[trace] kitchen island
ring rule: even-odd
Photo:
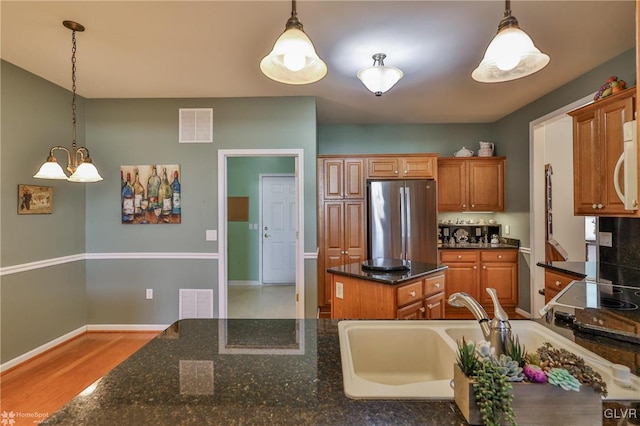
[[[346,397],[343,390],[337,320],[236,320],[190,319],[177,322],[101,379],[91,395],[77,397],[46,420],[46,424],[69,425],[219,425],[223,424],[334,425],[461,425],[467,424],[453,400],[353,400]],[[638,417],[621,419],[622,413],[640,413],[638,403],[617,403],[605,402],[603,406],[603,424],[637,424]],[[632,347],[617,349],[636,355]],[[563,334],[571,337],[571,330],[563,330]],[[591,350],[599,348],[597,338]]]

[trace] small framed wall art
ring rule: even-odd
[[[180,181],[180,165],[126,165],[120,167],[121,177],[121,201],[120,208],[122,224],[181,224],[181,199],[182,189]]]
[[[53,187],[45,186],[18,185],[18,214],[21,215],[44,214],[51,214],[53,209]]]

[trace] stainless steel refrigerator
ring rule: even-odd
[[[368,243],[368,259],[399,259],[432,263],[437,263],[437,186],[435,180],[390,180],[378,181],[374,180],[367,182]]]

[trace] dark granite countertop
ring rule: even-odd
[[[438,244],[438,249],[480,249],[484,250],[499,249],[511,249],[518,250],[519,246],[515,245],[503,243],[498,243],[494,244],[488,243],[489,244],[481,243],[476,243],[454,244],[443,244]]]
[[[546,269],[576,276],[576,279],[584,279],[592,281],[624,285],[634,287],[640,287],[640,269],[621,266],[600,262],[557,261],[553,262],[538,262],[537,265]]]
[[[322,319],[292,320],[236,320],[190,319],[178,321],[101,379],[94,392],[86,396],[78,396],[46,420],[46,424],[71,425],[237,425],[242,424],[317,425],[465,425],[464,418],[452,400],[353,400],[346,397],[343,391],[337,320]],[[604,402],[604,410],[634,409],[640,411],[638,403]],[[615,351],[635,357],[636,348],[617,345]],[[608,419],[603,410],[604,424],[629,424],[616,419]],[[595,337],[588,349],[595,352],[603,340]],[[559,327],[558,331],[572,339],[572,332]],[[611,350],[600,355],[607,357]]]
[[[416,262],[412,261],[410,269],[406,270],[389,272],[367,270],[363,269],[360,262],[328,268],[327,272],[334,274],[373,281],[391,285],[401,284],[427,275],[446,270],[448,266],[439,264]]]

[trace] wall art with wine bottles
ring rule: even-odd
[[[121,177],[121,215],[123,224],[181,224],[181,177],[179,165],[128,165],[120,167]]]

